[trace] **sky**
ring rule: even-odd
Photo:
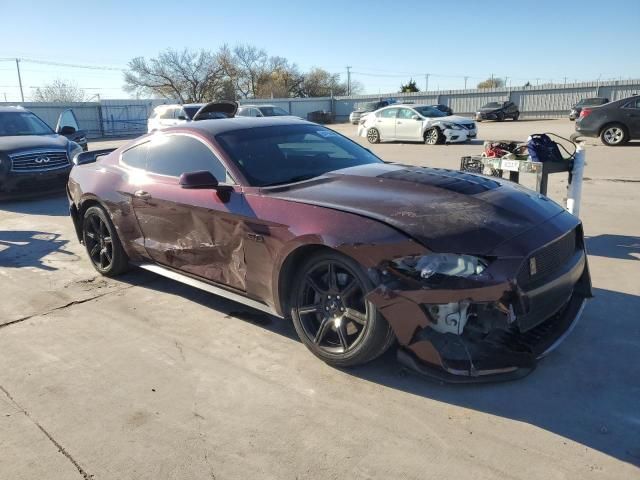
[[[320,2],[267,0],[219,1],[112,0],[106,1],[0,0],[2,35],[0,51],[0,101],[19,101],[15,57],[23,59],[20,64],[26,101],[31,97],[35,88],[57,79],[72,80],[92,98],[129,98],[122,88],[122,69],[135,56],[153,57],[166,48],[217,49],[224,44],[251,44],[296,63],[303,70],[319,66],[346,78],[346,67],[351,65],[352,79],[362,83],[365,93],[392,93],[412,77],[423,91],[428,73],[429,90],[460,89],[466,85],[470,88],[493,74],[515,87],[528,81],[535,84],[612,79],[640,78],[640,0],[618,0],[613,3],[589,0],[575,1],[422,0],[407,2],[370,0],[366,2],[325,0]],[[98,69],[78,68],[36,63],[29,60],[93,66]]]

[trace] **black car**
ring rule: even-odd
[[[0,196],[9,196],[50,191],[58,189],[62,191],[67,180],[74,156],[83,151],[83,147],[65,136],[65,134],[72,136],[78,133],[77,128],[64,122],[70,118],[67,110],[61,114],[55,131],[33,113],[21,107],[0,107]]]
[[[439,104],[435,105],[431,105],[435,108],[447,114],[448,115],[453,115],[454,113],[452,109],[446,105],[442,104]]]
[[[477,121],[479,122],[483,120],[491,120],[502,121],[509,117],[514,120],[518,120],[520,113],[517,105],[510,101],[506,101],[502,102],[490,102],[486,104],[477,111],[475,116]]]
[[[581,100],[572,107],[569,114],[569,118],[572,122],[578,118],[583,107],[590,107],[603,105],[609,102],[609,98],[599,97],[594,97],[592,98],[586,98]]]
[[[603,143],[608,146],[615,146],[623,144],[630,140],[640,139],[640,96],[634,96],[595,107],[583,107],[575,126],[577,135],[592,137],[600,137]]]

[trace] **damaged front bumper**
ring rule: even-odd
[[[535,368],[537,361],[555,348],[571,331],[579,319],[587,298],[591,298],[591,284],[585,251],[581,249],[576,251],[572,258],[542,283],[523,291],[516,279],[480,287],[453,289],[413,288],[386,271],[387,279],[367,297],[386,318],[394,331],[400,345],[398,357],[401,362],[416,371],[442,381],[458,383],[509,380],[525,376]],[[446,307],[457,304],[461,306],[453,314]],[[463,315],[465,320],[457,326]]]

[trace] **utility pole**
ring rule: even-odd
[[[466,91],[467,87],[467,82],[469,77],[467,76],[465,76],[464,79],[464,88]]]
[[[495,88],[494,79],[494,75],[495,74],[491,73],[490,80],[490,88]]]
[[[429,85],[429,80],[430,74],[426,73],[428,74],[425,74],[425,92],[428,91]]]
[[[17,57],[15,60],[16,62],[17,72],[19,84],[20,91],[21,97],[21,101],[24,102],[24,98],[22,82],[21,77],[19,62],[20,61]]]
[[[350,96],[351,94],[351,74],[350,69],[353,67],[349,66],[348,66],[346,67],[347,71],[347,95]]]
[[[565,77],[567,76],[563,77],[564,81],[564,87],[566,88],[567,81],[567,77]]]

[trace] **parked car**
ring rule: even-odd
[[[592,137],[599,137],[606,146],[619,146],[630,140],[640,139],[640,96],[634,96],[595,107],[583,107],[575,126],[577,135]]]
[[[241,105],[238,109],[236,116],[260,117],[283,116],[288,116],[291,114],[289,112],[280,107],[272,105]]]
[[[514,120],[518,120],[520,113],[518,107],[514,102],[508,101],[502,102],[489,102],[479,109],[476,113],[476,120],[480,122],[484,120],[490,120],[503,121],[508,118]]]
[[[443,143],[450,143],[463,142],[476,137],[477,133],[476,126],[473,120],[458,116],[450,116],[431,105],[393,105],[369,114],[361,119],[358,129],[358,135],[367,138],[370,143],[376,143],[387,140],[419,141],[431,145]]]
[[[280,317],[291,318],[301,340],[317,357],[338,368],[359,365],[378,357],[397,340],[400,359],[418,370],[457,382],[523,376],[572,329],[591,290],[580,220],[552,201],[509,182],[463,172],[386,163],[361,146],[331,129],[296,118],[242,118],[188,123],[138,138],[98,159],[92,152],[81,154],[68,183],[71,219],[93,266],[101,275],[114,276],[135,265]]]
[[[446,105],[442,104],[438,104],[436,105],[432,105],[432,106],[445,113],[448,115],[453,115],[454,113],[452,109]]]
[[[69,115],[70,110],[65,110],[59,117],[55,131],[36,115],[22,107],[10,107],[0,107],[0,195],[6,197],[58,190],[62,191],[69,175],[74,155],[82,152],[86,147],[86,136],[84,140],[84,147],[68,138],[78,133],[77,124],[71,125],[64,123],[73,117]]]
[[[396,101],[392,99],[388,99],[384,100],[376,101],[362,103],[357,105],[356,110],[350,113],[349,119],[351,123],[357,125],[360,121],[360,119],[368,113],[373,112],[379,109],[390,105],[396,103]]]
[[[609,102],[609,98],[599,97],[592,98],[586,98],[581,100],[572,107],[569,114],[569,118],[572,122],[578,118],[583,107],[588,107],[599,106],[605,104]]]
[[[221,102],[201,103],[160,105],[153,110],[152,114],[148,120],[148,133],[165,128],[182,124],[195,120],[197,114],[199,119],[222,118],[226,118],[233,117],[239,108],[236,102],[226,101]]]

